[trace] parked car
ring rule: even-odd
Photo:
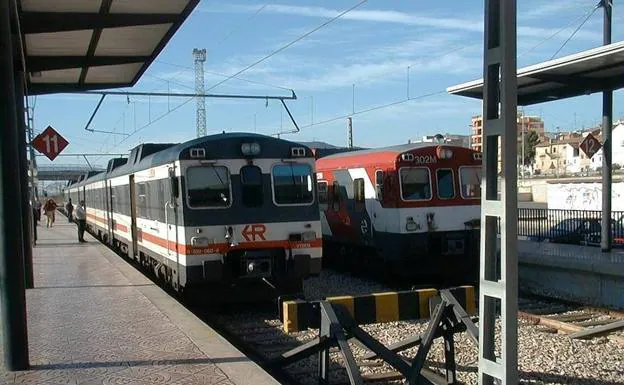
[[[559,243],[581,245],[599,244],[600,240],[601,224],[600,219],[576,218],[570,218],[564,220],[547,230],[539,233],[532,236],[528,237],[529,240],[541,242]]]

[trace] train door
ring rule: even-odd
[[[114,198],[112,186],[110,181],[105,181],[105,185],[107,201],[108,211],[107,209],[108,220],[107,225],[108,223],[108,235],[109,243],[115,244],[114,239],[114,231],[115,227],[113,215],[114,209],[113,203],[114,201],[113,196]]]
[[[139,252],[138,249],[138,240],[139,236],[138,232],[140,231],[137,226],[136,213],[136,191],[134,175],[129,175],[129,181],[130,203],[131,231],[132,241],[128,251],[128,258],[138,259]]]
[[[385,227],[383,221],[384,223],[382,208],[382,204],[384,192],[384,172],[381,170],[375,170],[374,182],[374,186],[375,190],[373,199],[367,199],[367,211],[371,214],[372,229],[378,229]],[[374,230],[373,233],[374,236]]]
[[[169,167],[169,189],[168,199],[164,202],[165,216],[166,236],[168,259],[175,261],[175,267],[169,271],[176,271],[171,281],[175,288],[179,288],[179,276],[178,272],[180,271],[178,241],[178,204],[177,199],[179,196],[179,184],[178,179],[175,174],[175,163]]]

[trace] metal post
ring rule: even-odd
[[[521,180],[525,181],[524,180],[525,160],[525,139],[524,118],[524,111],[522,111],[520,119],[521,119],[521,144],[522,148],[521,161]]]
[[[482,191],[481,237],[480,254],[479,346],[478,377],[479,384],[493,384],[496,378],[503,384],[518,384],[517,355],[517,188],[517,84],[516,51],[516,0],[485,0],[483,132],[483,164],[485,176]],[[501,139],[502,159],[501,195],[498,199],[498,139]],[[500,353],[496,353],[496,317],[500,307],[501,334]],[[497,223],[500,219],[500,258],[497,243]]]
[[[15,78],[16,102],[16,108],[19,160],[20,190],[21,194],[23,247],[25,278],[25,288],[30,289],[34,287],[33,256],[31,232],[33,223],[32,209],[29,202],[28,175],[28,165],[26,153],[26,130],[25,117],[23,73],[20,71],[16,71]]]
[[[22,218],[20,202],[20,177],[15,165],[19,163],[16,110],[14,81],[13,52],[10,23],[10,1],[0,0],[0,72],[2,88],[0,88],[0,127],[3,133],[3,139],[0,143],[0,238],[2,242],[0,246],[0,292],[2,305],[4,358],[5,367],[10,371],[27,370],[29,366],[24,279],[23,253],[21,233],[23,227],[14,225],[16,220]]]
[[[603,94],[603,113],[602,124],[603,138],[602,185],[602,209],[601,248],[603,252],[609,252],[611,249],[611,244],[612,234],[611,230],[612,210],[612,196],[611,192],[612,186],[612,125],[613,103],[613,91],[605,91]],[[602,6],[604,10],[603,35],[603,45],[611,44],[612,6],[612,0],[602,0]]]
[[[352,122],[352,118],[350,117],[347,118],[348,122],[348,148],[353,148],[353,141]]]

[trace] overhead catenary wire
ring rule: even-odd
[[[235,76],[234,79],[253,84],[261,85],[289,91],[292,91],[292,89],[287,87],[256,81],[243,78]],[[160,60],[156,60],[157,63],[159,63],[175,67],[183,68],[185,69],[194,71],[194,68],[187,66],[168,62]],[[204,70],[205,73],[226,78],[230,77],[230,75],[225,74],[207,70]],[[166,81],[165,78],[160,77],[159,79]],[[156,78],[156,76],[150,75],[151,76]]]
[[[555,53],[551,56],[551,60],[555,58],[556,56],[566,45],[576,34],[589,19],[596,11],[598,9],[601,7],[602,2],[599,2],[585,18],[582,23],[578,26],[568,38]]]
[[[309,128],[315,126],[327,124],[336,121],[346,119],[346,118],[374,111],[383,109],[402,104],[409,102],[426,98],[443,94],[446,94],[446,89],[441,90],[419,95],[417,96],[383,104],[352,112],[352,113],[342,115],[312,123],[300,127],[300,129]],[[276,135],[279,133],[274,133],[272,135]]]
[[[206,93],[207,92],[213,89],[235,77],[243,73],[273,56],[283,51],[317,31],[337,20],[344,15],[353,10],[359,7],[369,0],[361,0],[360,2],[349,8],[318,26],[290,42],[258,60],[247,66],[223,80],[206,89]]]
[[[527,50],[523,52],[519,55],[521,57],[528,54],[543,44],[550,40],[577,23],[580,20],[585,17],[590,16],[595,12],[597,6],[593,6],[593,7],[581,15],[572,20],[572,21],[562,28],[558,30],[538,43]]]
[[[241,29],[241,26],[246,24],[253,19],[269,5],[271,3],[267,3],[263,5],[258,9],[242,23],[239,24],[228,32],[225,37],[220,40],[216,43],[216,46],[218,46],[224,42],[228,39],[237,31]]]

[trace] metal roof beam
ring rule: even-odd
[[[33,83],[31,82],[29,86],[29,95],[53,94],[58,93],[72,93],[84,91],[85,86],[77,83]],[[99,90],[119,88],[125,87],[129,87],[133,84],[109,83],[88,83],[88,90]]]
[[[24,34],[44,33],[70,31],[109,28],[134,26],[160,24],[175,23],[181,17],[177,14],[123,14],[97,13],[27,12],[22,12],[21,29]]]
[[[542,73],[531,75],[527,77],[539,80],[557,83],[568,86],[572,86],[578,88],[579,85],[582,88],[587,87],[594,88],[597,83],[600,83],[600,80],[588,78],[583,76],[573,75],[565,75]]]
[[[99,42],[102,32],[103,27],[95,27],[95,25],[92,25],[94,28],[89,46],[87,51],[86,58],[87,62],[91,60],[95,54],[95,51]],[[112,0],[102,0],[101,7],[98,15],[104,17],[110,14],[109,13],[112,5]],[[82,69],[79,79],[79,85],[83,86],[88,72],[88,68],[85,64]]]
[[[86,56],[28,56],[27,71],[32,72],[78,68],[88,66],[99,66],[114,65],[134,63],[141,63],[150,60],[150,56],[95,56],[87,60]]]
[[[613,80],[609,79],[601,80],[594,80],[585,84],[580,83],[575,86],[574,84],[567,84],[561,88],[542,91],[524,95],[518,94],[518,104],[523,105],[528,105],[566,98],[577,96],[583,94],[587,95],[606,90],[616,90],[624,87],[624,77],[620,77]],[[475,94],[474,98],[479,98],[480,94]],[[472,95],[464,95],[468,97]]]

